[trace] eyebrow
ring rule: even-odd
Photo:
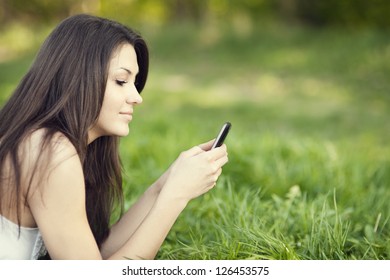
[[[133,72],[128,69],[124,67],[122,67],[118,68],[124,70],[130,74],[133,74],[131,73]]]
[[[129,69],[122,67],[118,68],[121,69],[123,69],[124,70],[130,74],[132,73]]]

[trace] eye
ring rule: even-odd
[[[122,86],[128,82],[126,81],[120,80],[116,80],[117,85]]]

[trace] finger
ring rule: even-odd
[[[195,146],[190,149],[182,153],[183,154],[190,157],[193,156],[197,155],[204,152],[204,150],[198,146]]]
[[[222,157],[216,160],[215,163],[219,168],[220,168],[225,165],[229,161],[227,156],[223,157]]]
[[[213,181],[211,182],[206,186],[205,191],[206,192],[210,191],[212,189],[216,186],[216,181]]]
[[[205,151],[209,151],[211,148],[215,140],[216,139],[213,139],[209,141],[198,145],[201,149]]]
[[[220,168],[211,176],[214,176],[214,181],[216,182],[221,174],[222,174],[222,168]]]
[[[222,157],[227,156],[227,148],[225,144],[222,145],[222,146],[215,148],[206,152],[210,160],[217,160]]]
[[[216,183],[217,182],[219,178],[222,173],[222,168],[218,168],[215,172],[210,174],[209,177],[209,185],[212,184]]]

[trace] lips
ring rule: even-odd
[[[127,111],[122,111],[118,114],[128,115],[132,115],[133,114],[133,110],[129,110]]]
[[[132,120],[132,117],[133,111],[122,111],[124,112],[120,112],[119,115],[120,115],[125,119],[127,120],[125,121],[129,121],[128,122]]]

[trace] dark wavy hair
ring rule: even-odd
[[[122,24],[106,19],[89,15],[82,14],[69,17],[60,23],[45,40],[32,65],[8,101],[0,111],[0,215],[5,208],[5,201],[1,200],[5,191],[3,182],[6,158],[10,159],[16,196],[16,205],[18,222],[20,226],[21,189],[21,159],[18,150],[22,141],[35,130],[45,128],[41,153],[49,147],[55,133],[59,132],[66,136],[75,147],[83,165],[86,190],[86,204],[88,220],[97,243],[99,247],[109,234],[110,217],[115,206],[120,206],[123,210],[122,177],[122,168],[118,151],[119,139],[114,136],[102,136],[88,145],[88,130],[96,123],[101,109],[108,77],[108,70],[111,57],[117,48],[126,43],[132,44],[135,50],[140,71],[135,80],[138,92],[142,91],[146,82],[148,71],[149,57],[147,45],[140,35]]]

